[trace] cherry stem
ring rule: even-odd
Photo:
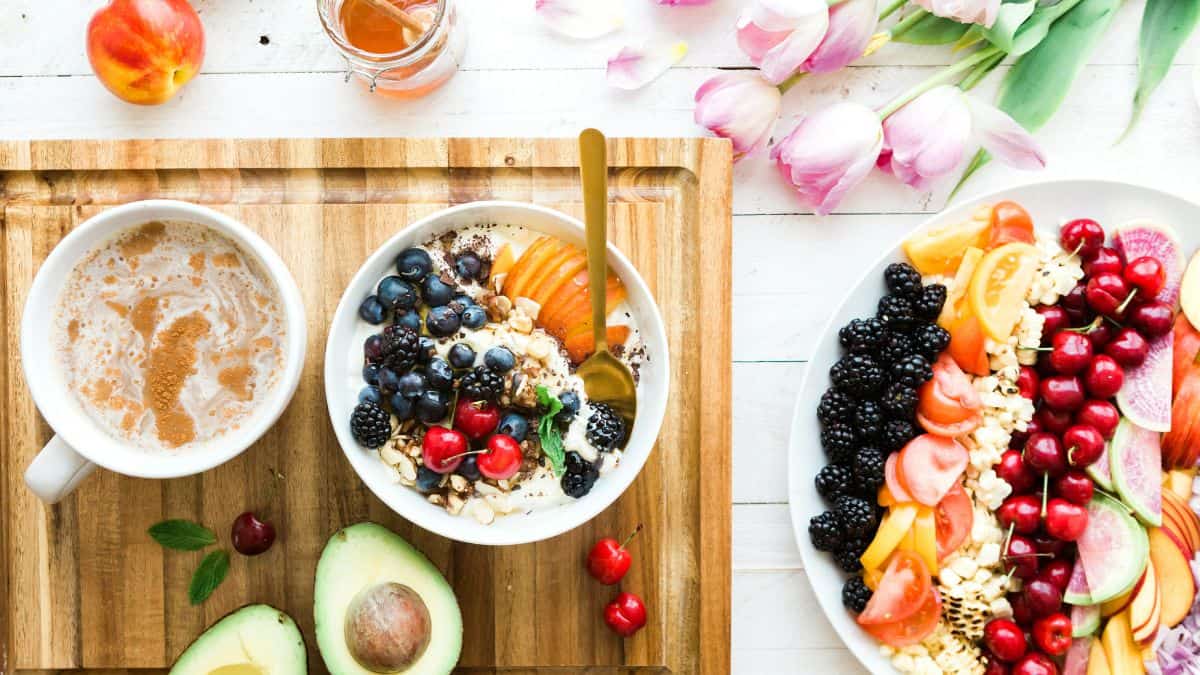
[[[1076,445],[1068,449],[1066,455],[1067,453],[1068,462],[1071,466],[1075,465],[1073,458],[1073,453],[1077,450],[1078,446]]]
[[[1118,328],[1122,328],[1125,326],[1119,322],[1111,317],[1105,315],[1101,318],[1108,320],[1111,323]]]
[[[457,406],[461,390],[455,389],[453,399],[450,406],[449,420],[447,428],[453,429],[457,410]]]
[[[639,523],[634,530],[620,546],[621,549],[625,549],[632,541],[643,529],[643,524]]]
[[[469,451],[443,458],[441,461],[441,466],[444,467],[453,460],[473,455],[486,454],[490,452],[490,450],[479,450]]]
[[[1085,326],[1076,328],[1067,328],[1066,331],[1085,335],[1087,335],[1098,329],[1104,317],[1096,317],[1091,323]]]
[[[1117,307],[1116,314],[1122,314],[1126,310],[1128,306],[1136,296],[1139,289],[1135,287],[1130,292],[1123,302]]]
[[[1048,472],[1043,472],[1043,489],[1041,509],[1041,516],[1044,520],[1047,514],[1048,488],[1049,475]]]

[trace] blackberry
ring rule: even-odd
[[[839,566],[844,572],[854,574],[863,570],[860,559],[868,544],[867,540],[852,540],[845,543],[845,548],[839,551],[835,555],[835,560]]]
[[[370,400],[366,400],[359,403],[355,408],[352,414],[350,423],[352,435],[359,444],[368,448],[378,448],[384,445],[390,437],[392,430],[390,416],[385,410],[376,403]]]
[[[846,581],[842,590],[842,601],[844,606],[851,611],[856,613],[860,613],[864,611],[873,594],[873,592],[866,585],[861,576],[855,576]]]
[[[881,406],[877,401],[869,400],[860,402],[854,413],[853,422],[855,432],[859,439],[869,441],[875,438],[881,433],[884,420],[884,414]]]
[[[918,402],[918,395],[915,389],[901,383],[897,382],[889,385],[885,390],[880,402],[886,415],[891,419],[904,420],[911,420],[915,413]]]
[[[919,318],[931,322],[936,320],[940,314],[947,299],[947,288],[941,284],[932,284],[923,288],[913,300],[914,315]]]
[[[620,447],[624,444],[626,434],[625,421],[609,406],[602,403],[594,403],[587,423],[586,436],[588,442],[600,451],[607,452]]]
[[[919,272],[907,263],[892,263],[885,269],[884,277],[887,288],[893,294],[908,297],[914,296],[920,292],[922,287],[921,276]]]
[[[884,374],[882,369],[871,356],[860,354],[846,355],[831,367],[830,376],[835,386],[848,394],[862,398],[867,397],[877,392],[884,383]]]
[[[873,447],[864,447],[859,449],[854,458],[853,467],[853,478],[858,494],[866,498],[873,499],[885,481],[885,471],[886,455],[880,450]]]
[[[893,419],[888,421],[885,425],[881,440],[884,450],[889,451],[899,450],[918,434],[916,429],[912,422],[904,420]]]
[[[585,459],[577,452],[572,451],[565,454],[565,468],[568,473],[573,473],[586,474],[593,468],[593,464]]]
[[[593,469],[585,473],[565,473],[561,480],[561,485],[564,493],[573,498],[578,499],[588,494],[594,485],[598,477],[598,472]]]
[[[830,460],[834,462],[847,462],[852,459],[855,451],[856,441],[854,430],[850,426],[838,424],[822,429],[821,436],[821,442]]]
[[[478,401],[496,401],[504,391],[504,376],[485,366],[476,366],[474,370],[466,374],[459,383],[459,390],[469,398]]]
[[[845,536],[852,540],[867,539],[873,536],[877,526],[876,511],[871,502],[864,498],[848,495],[844,495],[835,501],[835,511],[842,523]],[[846,541],[847,546],[852,542]]]
[[[885,336],[885,326],[878,318],[873,317],[865,319],[855,319],[840,329],[839,334],[839,340],[842,346],[852,352],[859,353],[872,353],[876,351],[882,346]]]
[[[899,331],[889,331],[883,345],[880,349],[877,356],[881,363],[886,364],[894,363],[915,352],[916,348],[916,342],[910,333]]]
[[[891,369],[891,375],[894,381],[915,389],[931,379],[933,375],[929,361],[923,356],[916,354],[912,354],[894,363]]]
[[[836,513],[832,511],[826,511],[812,518],[809,524],[808,531],[813,545],[816,549],[828,552],[835,552],[841,548],[841,543],[844,537],[844,530],[842,522]]]
[[[878,305],[876,317],[889,327],[897,326],[902,328],[911,324],[915,319],[913,304],[907,297],[895,295],[886,295],[881,298]]]
[[[822,395],[817,411],[819,420],[823,426],[829,426],[840,423],[851,423],[856,405],[852,397],[844,392],[831,388]]]
[[[825,466],[818,473],[814,481],[817,492],[831,504],[839,497],[848,492],[852,485],[854,477],[847,465],[834,463]]]
[[[416,331],[396,323],[384,329],[382,336],[383,342],[382,347],[383,353],[382,364],[397,372],[402,372],[411,369],[418,361],[420,357],[420,337]]]
[[[949,346],[950,338],[949,332],[937,325],[931,323],[922,325],[914,329],[912,336],[915,350],[931,361],[936,360],[937,356]]]

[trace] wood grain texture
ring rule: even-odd
[[[4,672],[27,670],[165,668],[205,626],[244,603],[267,602],[290,612],[307,637],[313,671],[320,671],[311,611],[314,565],[328,535],[344,525],[370,518],[407,537],[449,576],[462,604],[467,635],[460,665],[465,672],[703,673],[717,675],[730,669],[731,474],[731,150],[726,142],[709,139],[613,139],[610,144],[611,182],[610,236],[640,270],[665,312],[674,380],[659,446],[627,494],[592,522],[552,540],[522,547],[490,548],[455,544],[423,531],[397,517],[364,488],[338,448],[326,414],[320,366],[329,317],[351,275],[371,251],[405,224],[450,204],[492,198],[539,202],[575,215],[580,212],[574,141],[542,139],[261,139],[244,141],[43,141],[0,143],[1,258],[5,271],[0,306],[8,361],[0,376],[5,401],[0,461],[4,534],[0,565],[10,583],[0,586],[0,643],[7,654]],[[307,366],[294,400],[274,429],[237,459],[201,476],[155,483],[99,471],[58,507],[43,507],[25,488],[20,477],[27,462],[51,434],[31,403],[19,367],[17,329],[26,291],[38,266],[61,236],[106,206],[149,197],[170,197],[208,204],[241,220],[271,243],[296,276],[311,319]],[[270,552],[253,559],[235,556],[228,580],[201,608],[187,606],[185,586],[202,553],[163,552],[145,536],[145,527],[166,516],[199,519],[215,529],[226,546],[226,527],[238,512],[263,503],[272,467],[287,476],[277,509],[281,536]],[[647,529],[638,544],[637,563],[622,586],[646,599],[651,621],[635,639],[623,641],[604,630],[599,613],[614,591],[589,580],[580,564],[594,539],[632,530],[640,521]],[[697,255],[712,274],[695,274]]]

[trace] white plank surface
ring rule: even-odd
[[[624,31],[586,44],[565,40],[546,32],[532,13],[533,0],[459,0],[470,38],[464,69],[447,87],[420,102],[402,103],[374,96],[341,80],[342,62],[324,37],[311,0],[194,0],[208,31],[208,53],[202,74],[173,101],[157,108],[130,107],[114,99],[92,78],[82,45],[86,21],[103,0],[7,0],[0,4],[0,138],[271,136],[571,135],[592,124],[614,135],[692,135],[704,132],[691,122],[694,89],[717,69],[748,65],[734,43],[732,25],[742,0],[720,0],[701,8],[663,8],[647,0],[625,0],[627,23]],[[820,616],[796,551],[786,504],[786,444],[793,399],[819,331],[861,269],[927,215],[945,206],[948,184],[922,195],[878,175],[871,178],[831,217],[807,216],[763,157],[746,160],[736,169],[734,267],[734,499],[733,672],[742,673],[863,672]],[[1199,41],[1192,39],[1150,104],[1137,131],[1121,145],[1113,145],[1126,123],[1136,71],[1136,35],[1142,2],[1127,2],[1060,112],[1039,136],[1051,159],[1047,175],[1083,175],[1138,180],[1198,198],[1200,117],[1192,82]],[[809,78],[788,93],[777,135],[786,134],[797,115],[843,97],[878,106],[954,58],[950,50],[891,45],[843,73]],[[688,39],[692,49],[682,64],[641,92],[626,93],[605,88],[603,60],[626,42],[657,33]],[[993,166],[980,173],[967,190],[972,193],[1038,177]],[[990,97],[999,77],[995,74],[978,92]]]

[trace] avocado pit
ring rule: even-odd
[[[352,656],[363,667],[375,673],[393,673],[405,671],[421,658],[429,644],[431,636],[431,620],[429,611],[423,599],[411,587],[395,582],[385,582],[364,588],[355,597],[347,609],[345,621],[345,642]]]

